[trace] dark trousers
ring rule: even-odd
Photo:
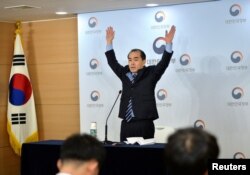
[[[152,120],[143,120],[133,121],[127,122],[126,120],[122,120],[121,126],[120,139],[121,142],[126,140],[127,137],[142,137],[145,139],[154,138],[154,134],[155,130],[154,124]]]

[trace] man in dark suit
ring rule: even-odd
[[[167,68],[173,53],[172,48],[172,43],[175,33],[175,26],[172,26],[169,32],[163,38],[166,43],[166,47],[164,52],[162,58],[157,65],[145,67],[146,59],[146,55],[142,50],[138,49],[133,49],[129,52],[128,57],[128,65],[124,66],[120,65],[117,60],[113,48],[112,44],[115,34],[115,33],[112,27],[108,27],[106,31],[107,52],[105,52],[107,59],[109,65],[114,72],[120,79],[122,83],[122,92],[119,115],[119,118],[123,119],[121,125],[120,141],[125,141],[127,137],[143,137],[144,139],[153,138],[155,130],[153,120],[159,118],[156,105],[155,95],[154,91],[157,83]]]

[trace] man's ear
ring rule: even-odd
[[[89,171],[93,172],[99,169],[98,164],[99,163],[95,160],[91,160],[87,163],[87,167]]]
[[[57,162],[57,168],[60,170],[62,166],[62,162],[60,158]]]

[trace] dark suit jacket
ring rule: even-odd
[[[111,68],[114,72],[120,79],[122,82],[122,94],[121,98],[119,114],[119,118],[124,119],[130,97],[132,98],[132,105],[135,116],[134,120],[142,120],[146,119],[153,120],[159,118],[156,105],[155,94],[154,89],[155,91],[156,84],[163,74],[168,66],[173,53],[169,53],[164,51],[162,58],[156,66],[151,66],[145,67],[139,70],[137,75],[134,80],[133,85],[126,75],[127,72],[129,72],[129,68],[127,64],[125,67],[119,64],[116,58],[114,50],[113,49],[105,53],[107,58],[108,63]]]

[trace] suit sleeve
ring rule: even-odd
[[[171,58],[173,54],[173,51],[172,53],[166,52],[165,49],[161,59],[157,65],[155,67],[154,72],[156,80],[157,81],[159,80],[167,68],[170,62]]]
[[[122,75],[122,72],[124,67],[118,63],[117,59],[116,58],[114,50],[113,49],[106,52],[105,53],[107,60],[108,63],[111,68],[116,75],[121,79]]]

